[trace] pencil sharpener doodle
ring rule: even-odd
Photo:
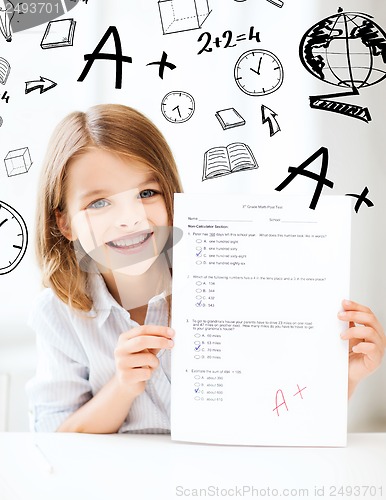
[[[0,248],[0,274],[6,274],[14,270],[24,256],[28,245],[28,233],[26,225],[20,214],[13,208],[0,200],[0,239],[1,243]]]
[[[4,160],[7,172],[8,177],[14,176],[20,174],[27,173],[32,165],[29,149],[28,147],[22,148],[10,151],[8,153]]]
[[[164,35],[174,33],[197,29],[201,27],[204,22],[209,15],[211,11],[209,7],[208,0],[160,0],[158,2],[163,32]]]

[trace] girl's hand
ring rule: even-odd
[[[376,370],[381,364],[386,346],[386,339],[384,331],[381,325],[372,311],[368,308],[352,301],[344,300],[342,303],[344,311],[337,314],[340,320],[349,321],[349,328],[341,334],[342,339],[349,339],[349,398],[358,382]]]
[[[137,396],[145,390],[146,381],[150,379],[154,370],[159,366],[159,361],[156,355],[161,349],[169,349],[173,347],[174,343],[172,339],[175,331],[168,327],[153,325],[142,325],[134,328],[120,335],[117,346],[114,352],[116,368],[116,376],[121,386],[128,390],[131,395]]]

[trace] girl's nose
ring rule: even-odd
[[[126,204],[119,209],[116,218],[116,225],[121,228],[124,228],[129,230],[133,229],[137,230],[141,223],[146,220],[146,214],[144,208],[142,204],[139,200],[134,201],[134,202]]]

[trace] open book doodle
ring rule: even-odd
[[[204,156],[204,163],[202,180],[205,180],[226,175],[243,170],[257,169],[258,165],[252,151],[248,145],[238,142],[234,142],[225,147],[215,147],[208,150]]]

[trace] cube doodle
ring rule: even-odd
[[[8,177],[14,176],[20,174],[27,173],[32,165],[29,149],[28,147],[18,149],[9,151],[7,155],[4,160],[7,172]]]
[[[208,4],[208,0],[159,0],[158,4],[162,23],[163,34],[167,34],[179,32],[201,28],[202,25],[211,12]]]

